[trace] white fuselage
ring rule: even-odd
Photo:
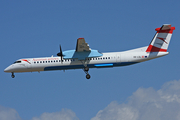
[[[168,54],[168,52],[142,52],[144,48],[145,50],[148,47],[145,47],[141,48],[122,52],[117,52],[101,53],[104,55],[100,57],[88,58],[87,60],[71,59],[63,59],[63,61],[62,62],[60,57],[52,57],[34,58],[20,59],[18,60],[13,64],[8,67],[3,71],[7,72],[15,73],[18,72],[31,72],[40,71],[59,70],[78,69],[82,69],[86,67],[86,66],[90,68],[102,68],[109,67],[124,66],[133,64],[145,61],[159,57],[163,56]]]

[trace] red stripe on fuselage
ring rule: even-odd
[[[149,45],[146,51],[147,52],[167,52],[167,49],[163,49],[150,45]]]
[[[31,64],[28,60],[24,59],[21,60],[27,62],[30,64]]]

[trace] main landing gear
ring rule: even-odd
[[[14,78],[15,76],[13,72],[12,73],[11,77]]]
[[[86,74],[86,78],[89,79],[90,79],[91,76],[90,76],[88,72],[90,70],[88,69],[90,68],[86,67],[83,69]]]

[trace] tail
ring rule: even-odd
[[[161,28],[157,28],[155,29],[157,32],[154,37],[147,49],[146,52],[166,52],[168,48],[170,41],[173,31],[174,29],[175,31],[175,27],[171,27],[171,25],[169,24],[164,24]]]

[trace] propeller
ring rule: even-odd
[[[56,56],[60,56],[61,58],[61,62],[63,62],[63,60],[62,60],[64,55],[63,55],[61,47],[61,45],[59,45],[60,49],[60,52],[56,54],[58,55]]]

